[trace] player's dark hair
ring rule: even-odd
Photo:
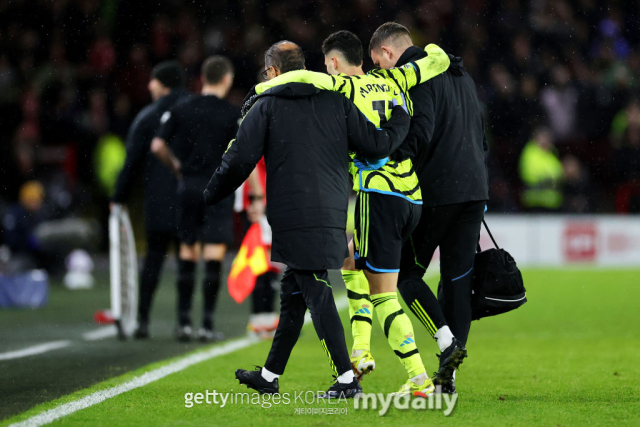
[[[230,60],[226,57],[218,55],[207,57],[201,68],[201,74],[207,83],[213,85],[220,83],[222,79],[225,75],[230,73],[233,74],[234,70],[233,66]]]
[[[297,44],[284,40],[272,45],[265,53],[265,65],[269,67],[273,66],[279,69],[281,73],[297,70],[304,69],[305,65],[305,60],[303,51]]]
[[[386,22],[379,27],[374,33],[371,38],[369,48],[369,52],[379,49],[385,42],[395,42],[398,38],[406,36],[411,40],[410,31],[404,26],[395,22]]]
[[[322,50],[325,57],[331,50],[336,50],[341,53],[349,64],[355,66],[361,66],[363,59],[363,48],[360,39],[352,32],[346,30],[342,30],[333,33],[325,39],[322,45]]]

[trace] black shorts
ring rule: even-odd
[[[370,192],[360,191],[357,196],[355,212],[355,230],[354,234],[355,256],[355,264],[357,269],[366,269],[373,272],[384,273],[399,272],[403,242],[408,239],[420,219],[422,208],[421,204],[413,203],[403,197]]]
[[[233,244],[233,194],[214,206],[205,206],[203,194],[209,179],[185,177],[178,183],[178,207],[177,211],[178,225],[178,237],[180,242],[192,245],[197,242],[213,244]]]

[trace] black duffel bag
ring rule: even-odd
[[[527,302],[526,293],[521,273],[514,259],[507,251],[499,248],[484,220],[482,221],[495,247],[482,252],[479,244],[474,263],[472,285],[472,319],[476,320],[486,317],[493,316],[513,310]],[[438,291],[438,298],[440,301],[444,294],[441,282]]]

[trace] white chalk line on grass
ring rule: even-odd
[[[55,341],[47,342],[24,348],[23,349],[0,353],[0,361],[6,360],[10,360],[25,357],[39,355],[54,350],[65,348],[72,345],[74,341],[68,340]],[[88,341],[94,341],[114,336],[118,333],[116,327],[112,325],[113,326],[102,327],[83,334],[83,340]]]
[[[23,349],[1,353],[0,354],[0,361],[5,360],[9,360],[29,356],[41,354],[49,351],[66,347],[70,346],[73,341],[65,340],[60,341],[54,341],[28,347]]]
[[[198,363],[245,348],[259,341],[259,338],[246,337],[203,352],[196,353],[164,366],[148,372],[127,382],[111,388],[95,392],[77,400],[62,405],[34,416],[24,421],[10,425],[14,427],[20,426],[29,427],[41,426],[78,411],[84,409],[131,390],[137,388],[141,387],[187,368]]]
[[[109,326],[105,326],[83,334],[83,339],[86,341],[91,341],[98,340],[110,337],[117,335],[117,329],[115,325],[111,325]]]
[[[248,336],[205,351],[192,354],[169,364],[143,374],[117,386],[107,389],[98,391],[79,399],[66,403],[17,423],[11,424],[10,427],[38,427],[52,422],[56,420],[97,404],[128,391],[144,386],[199,363],[246,348],[262,341],[254,336]],[[336,306],[339,311],[349,306],[345,296],[336,300]],[[305,324],[311,321],[309,313],[305,317]]]

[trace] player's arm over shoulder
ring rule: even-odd
[[[267,90],[277,86],[293,82],[298,83],[303,83],[312,84],[319,89],[324,90],[334,90],[336,79],[329,75],[322,73],[305,70],[295,70],[280,75],[268,81],[256,85],[255,90],[256,94],[261,94]]]
[[[406,83],[404,90],[408,90],[418,84],[423,83],[432,78],[446,71],[450,64],[450,59],[444,50],[435,44],[429,44],[424,48],[428,55],[416,61],[410,62],[402,66],[388,70],[395,78]]]
[[[441,48],[435,44],[430,44],[425,47],[425,51],[427,52],[428,56],[419,60],[415,61],[415,66],[419,72],[418,83],[422,83],[446,71],[450,64],[450,59],[447,53]]]

